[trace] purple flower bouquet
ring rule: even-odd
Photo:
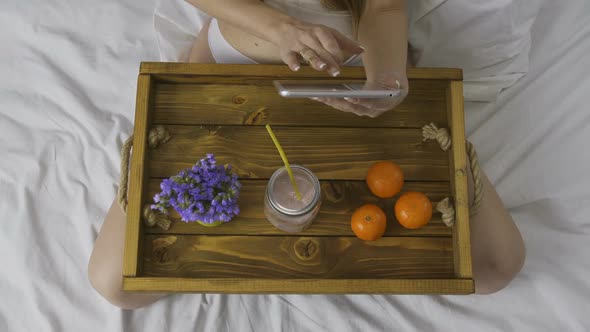
[[[168,208],[173,207],[181,216],[183,222],[197,222],[206,226],[216,226],[229,221],[234,217],[239,214],[238,199],[241,186],[236,175],[232,171],[231,166],[217,165],[214,154],[207,154],[206,158],[201,159],[197,164],[190,169],[183,170],[177,175],[162,181],[160,186],[162,191],[154,196],[154,203],[151,208],[168,214]]]

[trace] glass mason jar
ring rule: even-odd
[[[292,164],[291,168],[302,199],[298,200],[285,167],[278,169],[271,177],[268,183],[265,194],[265,203],[264,212],[267,219],[276,227],[286,232],[294,233],[300,232],[309,227],[318,214],[321,204],[321,194],[320,183],[317,177],[308,169],[304,167]]]

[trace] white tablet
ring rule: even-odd
[[[291,98],[335,97],[340,98],[348,97],[353,98],[393,98],[398,96],[401,91],[397,89],[390,90],[386,89],[378,90],[363,89],[364,82],[350,82],[346,83],[338,82],[315,82],[307,80],[277,80],[273,82],[278,92],[282,97]]]

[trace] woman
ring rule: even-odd
[[[195,41],[190,56],[190,62],[209,63],[285,63],[295,72],[304,64],[308,64],[318,71],[325,71],[327,75],[337,76],[343,63],[360,65],[360,60],[354,61],[354,55],[361,54],[367,78],[366,87],[402,88],[403,93],[396,99],[370,100],[323,98],[317,100],[337,109],[363,116],[375,117],[397,106],[408,93],[408,81],[406,76],[407,56],[407,28],[406,5],[405,0],[269,0],[262,2],[255,0],[187,0],[214,18],[206,23]],[[482,294],[493,293],[505,287],[520,270],[524,262],[525,250],[521,235],[488,179],[483,174],[484,198],[478,214],[471,218],[471,244],[475,285],[476,292]],[[89,279],[96,290],[111,303],[125,309],[137,308],[154,302],[167,294],[130,293],[122,291],[122,267],[125,227],[125,214],[114,200],[98,236],[89,264]],[[470,182],[469,195],[474,196]]]

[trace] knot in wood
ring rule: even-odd
[[[326,199],[332,202],[336,203],[342,201],[344,198],[344,190],[342,185],[340,182],[329,181],[329,182],[324,184],[322,191],[325,193]]]
[[[242,104],[247,100],[246,97],[240,96],[233,96],[232,98],[232,102],[235,104]]]
[[[302,260],[310,260],[314,258],[318,254],[319,250],[319,244],[317,240],[312,238],[301,238],[295,242],[294,247],[295,252],[297,257]]]
[[[156,126],[149,131],[148,138],[148,146],[151,148],[156,148],[161,144],[163,144],[169,141],[171,137],[170,133],[168,131],[165,127],[161,126]]]
[[[155,261],[160,262],[158,263],[163,263],[169,260],[169,256],[168,254],[169,250],[173,244],[177,241],[177,236],[169,236],[167,237],[159,238],[152,240],[152,253]]]
[[[216,125],[204,125],[200,127],[203,128],[207,130],[209,135],[213,136],[216,135],[220,128],[220,126]]]
[[[258,125],[265,124],[265,123],[267,119],[268,118],[267,113],[265,108],[261,108],[251,113],[245,118],[244,123],[246,125]]]

